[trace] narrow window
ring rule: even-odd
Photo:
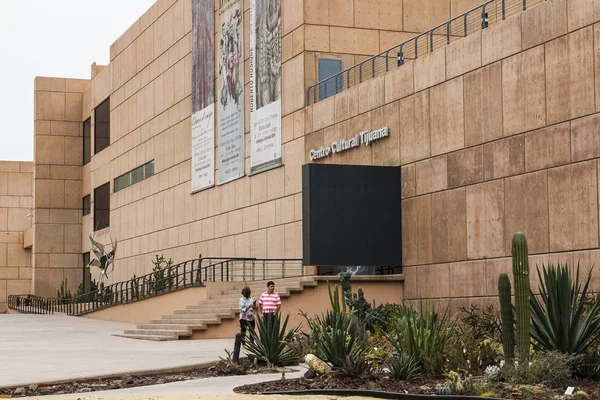
[[[318,68],[319,82],[323,82],[319,86],[319,99],[322,100],[342,91],[342,76],[340,75],[334,76],[342,71],[342,60],[336,59],[318,59]],[[322,81],[331,78],[325,82]]]
[[[109,98],[96,107],[95,111],[94,132],[94,154],[99,153],[110,145],[110,98]]]
[[[83,197],[82,202],[82,215],[84,216],[90,214],[90,195],[87,195]]]
[[[83,166],[90,162],[91,156],[91,118],[88,118],[83,124]]]
[[[114,179],[114,191],[115,193],[125,188],[135,184],[141,181],[150,177],[154,174],[154,160],[151,161],[128,172]]]
[[[110,226],[110,187],[109,182],[99,187],[94,190],[94,231],[100,230],[106,228]]]

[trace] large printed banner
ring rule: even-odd
[[[245,158],[244,127],[244,75],[243,4],[242,0],[221,0],[220,21],[221,32],[220,47],[218,90],[219,101],[218,126],[218,183],[222,184],[244,176]]]
[[[281,120],[281,0],[250,0],[250,85],[251,158],[250,173],[253,174],[277,167],[282,164]]]
[[[214,0],[192,0],[192,125],[192,193],[214,186],[214,60]]]

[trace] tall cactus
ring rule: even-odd
[[[501,316],[502,328],[502,344],[505,358],[508,360],[514,359],[514,349],[515,345],[514,330],[514,321],[513,306],[511,302],[511,286],[509,278],[507,274],[504,273],[499,276],[498,284]]]
[[[516,315],[516,339],[520,362],[528,361],[530,343],[530,284],[527,241],[523,233],[518,232],[513,236],[512,243],[512,250],[513,272],[515,287]]]

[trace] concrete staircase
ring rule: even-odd
[[[218,325],[225,319],[237,319],[239,315],[238,302],[241,295],[241,289],[246,285],[251,288],[253,298],[257,300],[261,293],[266,290],[266,279],[265,281],[249,282],[245,284],[240,282],[231,290],[227,290],[198,304],[188,305],[183,309],[175,310],[173,314],[165,315],[159,320],[152,320],[147,324],[139,324],[136,329],[126,330],[123,334],[114,336],[136,339],[156,341],[169,341],[183,339],[191,337],[194,331],[206,330],[212,325]],[[282,299],[291,296],[293,292],[302,292],[304,288],[318,286],[315,277],[303,277],[299,278],[276,279],[276,290]]]

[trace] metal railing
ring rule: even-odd
[[[519,12],[524,11],[529,7],[542,3],[547,0],[490,0],[431,29],[361,62],[341,72],[308,87],[307,92],[307,102],[308,106],[384,73],[404,65],[406,60],[414,60],[421,56],[432,52],[470,34],[486,29],[491,25]]]
[[[246,281],[295,277],[304,275],[304,268],[302,260],[296,259],[219,258],[202,258],[184,262],[157,270],[143,276],[105,286],[93,291],[68,299],[50,298],[28,295],[9,295],[8,308],[25,313],[44,314],[51,314],[55,312],[62,312],[68,315],[80,315],[106,308],[135,302],[186,288],[201,286],[206,282],[219,282]]]

